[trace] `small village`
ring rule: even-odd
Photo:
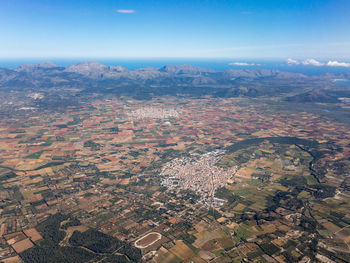
[[[165,178],[162,185],[172,188],[179,189],[185,189],[190,190],[200,196],[200,201],[208,206],[213,206],[213,202],[215,198],[215,193],[218,188],[225,186],[234,175],[236,171],[236,167],[232,167],[227,169],[215,166],[223,152],[218,151],[213,151],[202,155],[197,158],[186,158],[175,159],[165,165],[162,169],[160,176],[164,176]],[[224,200],[220,201],[224,203]]]

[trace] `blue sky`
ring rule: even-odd
[[[278,1],[224,0],[114,0],[0,0],[0,59],[15,58],[172,58],[211,58],[280,59],[292,58],[299,59],[309,58],[324,59],[350,59],[350,0],[282,0]]]

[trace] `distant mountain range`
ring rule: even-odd
[[[142,99],[161,95],[204,96],[208,95],[222,97],[247,96],[251,97],[260,96],[268,96],[293,92],[302,93],[315,88],[329,89],[335,86],[334,79],[350,79],[350,73],[340,74],[326,74],[318,76],[308,76],[298,73],[281,72],[277,70],[255,69],[231,69],[223,71],[217,71],[210,69],[197,67],[190,65],[170,65],[159,68],[143,68],[135,70],[129,70],[120,66],[108,66],[95,62],[85,62],[64,67],[58,66],[48,62],[36,64],[26,64],[13,69],[0,68],[0,90],[22,90],[41,91],[45,92],[55,90],[56,92],[60,90],[75,89],[82,93],[113,93],[117,95],[127,95]],[[325,100],[325,96],[322,92],[322,100]],[[311,96],[317,102],[317,98]],[[299,100],[295,95],[294,99]]]

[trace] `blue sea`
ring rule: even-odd
[[[288,72],[302,73],[308,75],[318,75],[326,73],[341,73],[350,72],[350,68],[343,67],[339,67],[300,65],[288,65],[282,60],[261,60],[229,59],[153,59],[90,59],[49,59],[24,59],[0,60],[0,68],[15,68],[23,64],[33,64],[41,62],[51,62],[59,66],[66,66],[82,62],[91,61],[95,61],[107,65],[122,66],[131,70],[148,67],[160,68],[166,65],[173,65],[190,64],[196,66],[213,69],[218,71],[230,69],[251,69],[258,68],[278,70]],[[232,63],[237,63],[237,62],[250,64],[245,66],[239,65],[232,65]]]
[[[335,80],[338,84],[345,85],[350,87],[350,80],[342,79],[338,79],[340,80]]]

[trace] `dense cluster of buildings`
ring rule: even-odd
[[[223,154],[223,151],[215,151],[194,157],[187,157],[177,158],[168,163],[165,164],[162,169],[160,175],[164,177],[162,184],[175,190],[180,189],[186,189],[191,190],[195,193],[200,196],[200,201],[206,205],[211,206],[214,200],[216,190],[220,187],[222,187],[226,185],[229,179],[233,177],[236,171],[236,167],[224,168],[216,166],[216,164]]]

